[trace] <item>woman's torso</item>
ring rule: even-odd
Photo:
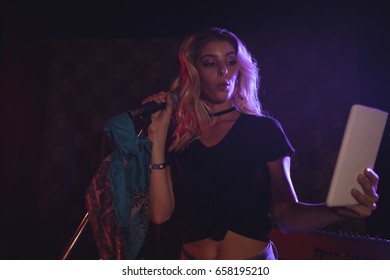
[[[239,115],[238,119],[225,122],[221,127],[212,127],[199,139],[195,140],[185,152],[177,154],[178,162],[173,163],[174,185],[176,204],[183,240],[183,249],[197,259],[244,259],[260,254],[268,245],[268,234],[270,227],[269,211],[270,205],[270,187],[268,170],[266,166],[269,150],[267,146],[272,144],[263,133],[267,133],[271,125],[269,119],[245,115]],[[253,125],[258,129],[254,132]]]

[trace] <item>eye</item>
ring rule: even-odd
[[[238,62],[237,57],[235,53],[232,53],[230,54],[225,57],[225,61],[227,66],[233,66],[237,64]]]
[[[228,60],[226,64],[230,66],[233,66],[237,64],[237,60],[230,60],[229,62]]]
[[[203,66],[209,68],[217,66],[217,63],[213,61],[204,61],[202,64]]]

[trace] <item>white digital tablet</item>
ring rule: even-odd
[[[334,171],[331,182],[326,201],[327,206],[344,206],[357,204],[357,201],[351,196],[351,191],[354,187],[362,191],[362,187],[357,183],[357,175],[363,173],[364,169],[369,168],[373,169],[381,142],[387,119],[388,113],[378,109],[358,104],[354,104],[351,108],[345,129]]]

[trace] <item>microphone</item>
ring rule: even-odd
[[[137,117],[146,115],[150,115],[160,110],[162,110],[166,108],[166,104],[165,102],[161,103],[159,103],[152,101],[154,102],[149,102],[138,108],[133,109],[128,111],[129,115],[133,118],[137,118]],[[172,102],[173,108],[176,108],[179,102],[179,98],[177,94],[169,90],[168,94],[170,95]]]

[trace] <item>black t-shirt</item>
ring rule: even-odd
[[[291,156],[294,151],[279,122],[273,118],[241,114],[225,137],[216,145],[212,147],[206,147],[198,140],[193,141],[183,152],[175,152],[170,155],[174,189],[176,203],[175,212],[183,243],[210,238],[214,240],[222,240],[228,230],[256,240],[268,241],[268,235],[271,225],[269,216],[271,199],[270,188],[270,177],[266,163],[287,155]]]

